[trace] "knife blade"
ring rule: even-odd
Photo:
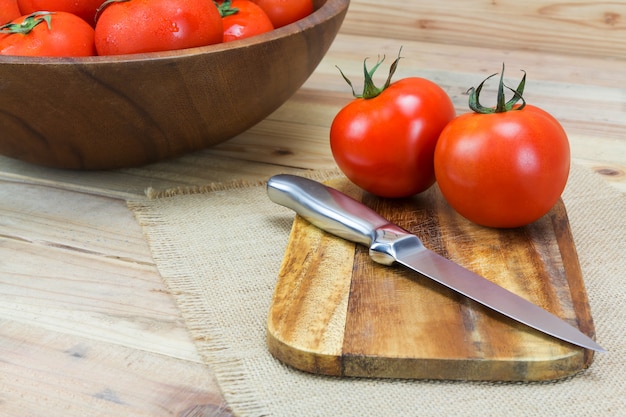
[[[267,192],[271,201],[293,210],[306,220],[319,228],[337,236],[369,247],[369,254],[374,261],[384,265],[400,264],[447,287],[452,290],[512,319],[544,333],[578,346],[600,352],[607,351],[596,342],[573,326],[558,317],[512,292],[426,248],[419,238],[397,225],[390,222],[365,205],[337,190],[310,179],[294,175],[282,174],[271,177],[267,184]]]

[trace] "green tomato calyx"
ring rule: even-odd
[[[399,60],[402,58],[400,55],[402,47],[400,49],[398,56],[391,65],[389,71],[385,84],[380,88],[375,86],[373,79],[373,76],[375,72],[385,59],[385,55],[381,58],[379,57],[376,64],[369,71],[367,67],[367,58],[365,59],[363,64],[364,74],[364,85],[362,94],[357,94],[354,89],[353,85],[349,79],[344,74],[339,67],[337,67],[344,79],[352,89],[352,93],[355,98],[369,99],[374,98],[383,92],[391,84],[391,80],[397,68]]]
[[[513,89],[505,85],[503,80],[504,72],[504,63],[500,75],[497,97],[497,103],[495,107],[486,107],[481,104],[479,100],[479,96],[486,81],[498,74],[496,73],[491,75],[481,82],[477,88],[472,87],[468,90],[469,98],[469,105],[470,109],[477,113],[486,114],[501,113],[514,110],[521,110],[527,105],[522,95],[524,90],[526,78],[526,72],[522,70],[524,74],[516,89]],[[505,88],[513,92],[513,96],[510,100],[506,101],[504,90]],[[521,100],[522,104],[518,105],[516,104]]]
[[[226,0],[221,4],[214,2],[222,18],[232,15],[236,14],[240,11],[239,10],[238,8],[233,8],[231,5],[231,0]]]
[[[44,22],[47,24],[49,30],[53,29],[51,28],[51,19],[54,12],[40,11],[31,14],[25,17],[21,23],[12,23],[10,22],[1,26],[0,27],[0,33],[7,34],[23,34],[25,35],[29,33],[38,25]]]

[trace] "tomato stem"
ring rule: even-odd
[[[216,1],[214,1],[215,4],[222,18],[228,16],[236,14],[239,12],[239,8],[233,8],[231,5],[231,0],[224,0],[221,4]]]
[[[516,89],[513,89],[504,84],[504,72],[505,66],[503,64],[498,87],[497,99],[497,103],[495,107],[486,107],[481,104],[479,100],[482,89],[486,81],[498,74],[496,73],[491,75],[481,82],[477,88],[472,87],[468,90],[469,96],[469,107],[475,112],[483,114],[500,113],[515,110],[521,110],[525,107],[526,103],[522,95],[525,87],[526,76],[526,72],[522,70],[524,74]],[[510,100],[506,101],[504,90],[505,88],[513,92],[513,96]],[[523,102],[519,105],[516,104],[521,100]]]
[[[47,24],[49,30],[51,30],[51,19],[54,12],[40,11],[31,14],[25,17],[21,23],[12,23],[10,22],[1,26],[0,27],[0,33],[9,34],[27,34],[31,32],[36,26],[43,22]]]
[[[352,83],[342,71],[339,67],[337,67],[344,79],[352,89],[352,93],[355,98],[371,99],[382,93],[391,84],[391,80],[397,68],[399,60],[402,58],[400,55],[402,48],[400,49],[397,57],[391,65],[389,71],[385,84],[380,88],[376,87],[373,80],[373,76],[375,72],[385,59],[385,55],[380,59],[380,55],[375,65],[369,70],[367,67],[367,58],[365,59],[363,64],[364,76],[364,85],[362,94],[358,94],[356,93]]]

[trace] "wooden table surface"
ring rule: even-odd
[[[460,113],[466,109],[466,91],[506,63],[509,82],[515,84],[523,68],[528,74],[526,100],[551,112],[561,121],[570,138],[573,162],[594,170],[619,191],[626,193],[626,10],[626,1],[592,3],[588,2],[508,1],[386,2],[382,10],[374,0],[353,0],[340,34],[320,66],[299,92],[274,114],[244,134],[214,148],[158,164],[108,172],[75,172],[47,169],[0,156],[0,416],[230,416],[211,370],[203,365],[174,302],[160,278],[142,231],[124,202],[130,198],[143,198],[146,187],[158,189],[220,181],[265,178],[275,173],[335,167],[328,145],[328,132],[333,116],[352,96],[334,65],[338,66],[359,85],[363,58],[387,54],[389,64],[401,45],[403,58],[395,79],[415,75],[435,80],[447,90]],[[379,78],[381,83],[388,68],[384,65]]]

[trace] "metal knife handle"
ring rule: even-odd
[[[373,242],[377,237],[377,230],[383,229],[400,234],[406,234],[405,230],[393,224],[368,207],[343,193],[313,180],[293,175],[282,174],[271,177],[267,184],[267,192],[271,201],[289,208],[317,227],[342,238],[370,247]]]

